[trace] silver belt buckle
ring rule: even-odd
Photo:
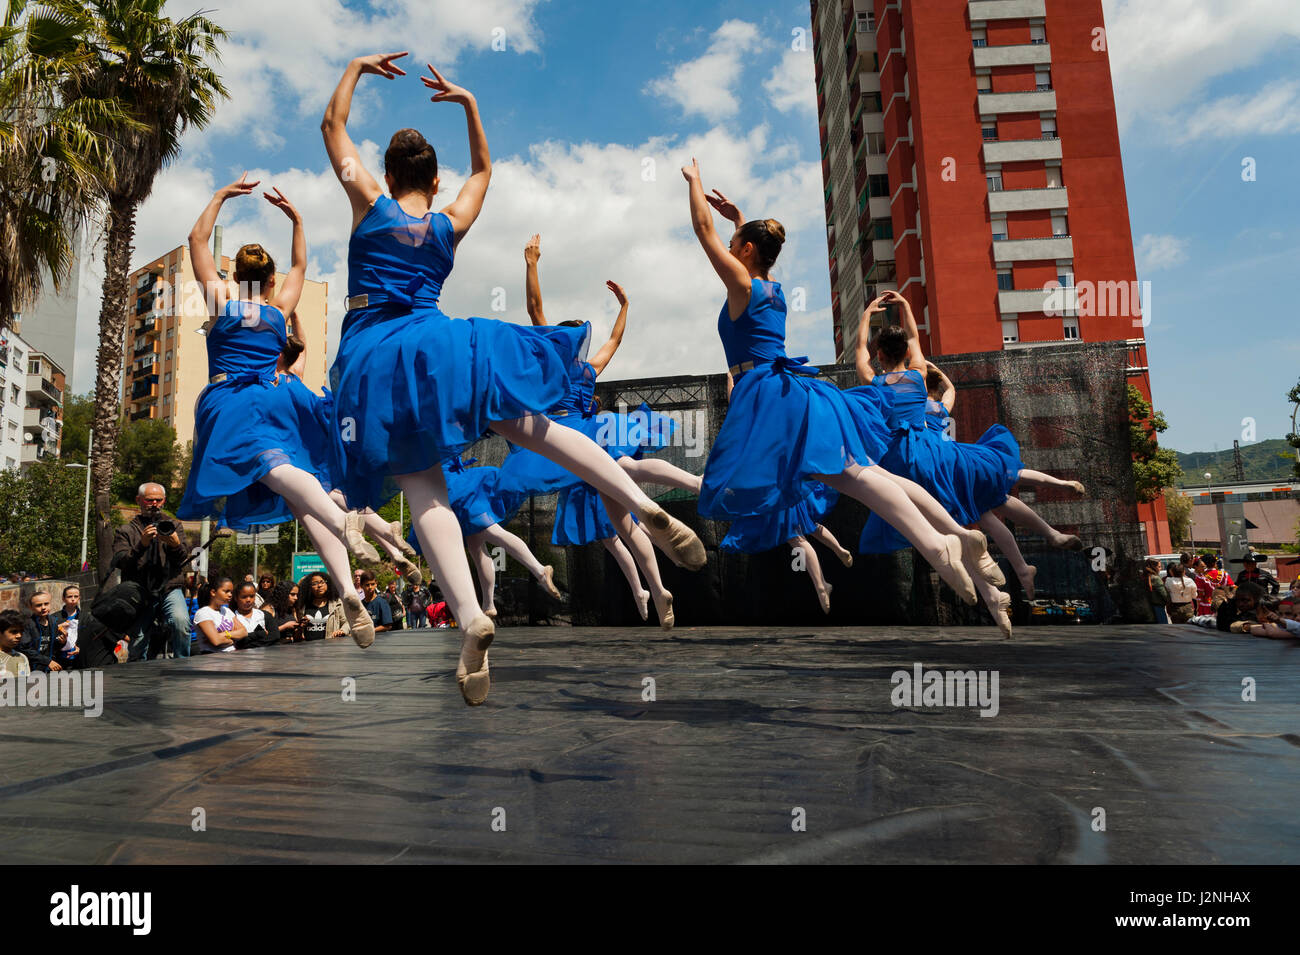
[[[345,299],[345,311],[350,311],[355,309],[368,307],[368,293],[356,296],[349,297]]]
[[[228,373],[220,373],[210,378],[209,383],[214,384],[220,383],[226,380],[228,377]]]

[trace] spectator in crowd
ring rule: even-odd
[[[269,610],[276,620],[276,628],[282,641],[291,643],[301,638],[302,625],[299,601],[300,590],[298,585],[289,580],[278,582],[270,595],[269,602],[260,609]]]
[[[390,581],[385,588],[384,596],[388,603],[393,621],[393,631],[404,629],[405,609],[400,596],[397,592],[397,586],[396,581]]]
[[[428,589],[422,584],[418,586],[408,583],[402,595],[403,604],[406,610],[406,619],[411,629],[424,628],[428,626],[428,619],[426,613],[430,595]]]
[[[140,509],[136,517],[115,531],[113,546],[113,564],[120,572],[122,581],[139,584],[150,598],[131,630],[131,660],[147,659],[150,649],[148,644],[155,622],[162,619],[175,656],[188,656],[190,651],[190,620],[182,588],[184,584],[183,567],[188,556],[175,521],[162,513],[161,508],[166,499],[164,489],[157,482],[140,485],[137,500]]]
[[[65,587],[62,593],[63,606],[50,617],[57,631],[54,637],[54,651],[51,656],[65,669],[78,668],[81,652],[77,644],[78,630],[80,623],[80,588],[74,584]]]
[[[347,623],[341,598],[328,575],[323,572],[314,572],[305,576],[299,583],[300,597],[302,608],[302,623],[301,638],[308,641],[341,637],[350,635],[350,628]]]
[[[1143,570],[1148,599],[1154,618],[1154,623],[1165,624],[1169,622],[1167,608],[1170,602],[1169,594],[1160,575],[1160,563],[1151,557],[1145,561]]]
[[[259,594],[258,586],[250,582],[243,582],[235,589],[232,609],[236,620],[245,630],[247,635],[243,638],[235,640],[236,647],[240,650],[271,645],[279,642],[278,628],[274,616],[269,614],[270,608],[269,603],[260,608],[255,605]]]
[[[1239,561],[1243,566],[1242,571],[1238,574],[1237,583],[1250,582],[1256,583],[1266,590],[1268,595],[1277,595],[1280,590],[1280,584],[1274,576],[1260,566],[1268,558],[1251,552],[1243,556]]]
[[[24,637],[25,623],[22,613],[16,609],[0,611],[0,679],[12,676],[25,676],[31,673],[31,666],[25,654],[19,649]]]
[[[1249,627],[1260,622],[1259,617],[1262,599],[1265,595],[1263,589],[1255,583],[1248,582],[1238,586],[1233,597],[1223,602],[1218,608],[1216,624],[1220,632],[1247,633]]]
[[[1197,598],[1196,615],[1208,615],[1213,613],[1212,601],[1214,592],[1214,587],[1205,575],[1207,567],[1202,557],[1196,557],[1192,564],[1192,574],[1197,590]]]
[[[362,570],[359,575],[362,591],[362,603],[374,622],[376,634],[394,629],[391,609],[386,598],[378,593],[376,578],[371,570]]]
[[[203,585],[200,591],[200,608],[195,617],[194,623],[199,635],[198,648],[199,653],[228,652],[236,650],[236,640],[247,635],[245,628],[236,618],[229,605],[234,595],[234,584],[230,578],[223,577]]]
[[[439,629],[449,628],[454,621],[446,601],[442,599],[433,599],[426,611],[431,627]]]
[[[29,598],[30,616],[25,625],[21,649],[33,670],[46,671],[59,671],[63,669],[62,665],[52,658],[56,647],[54,635],[58,632],[51,618],[51,598],[49,593],[43,590],[36,590]]]
[[[1174,623],[1187,623],[1196,612],[1197,588],[1196,582],[1189,571],[1179,562],[1169,563],[1164,583],[1170,601],[1168,610],[1170,621]]]
[[[1259,623],[1248,626],[1247,630],[1251,635],[1276,639],[1286,639],[1300,636],[1300,621],[1296,617],[1297,604],[1291,600],[1282,600],[1276,597],[1265,596],[1261,605],[1262,610],[1258,617]]]
[[[268,573],[264,573],[259,576],[256,591],[256,598],[255,605],[260,610],[269,598],[276,585],[276,580],[273,574]]]

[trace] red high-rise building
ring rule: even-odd
[[[826,205],[835,344],[839,361],[851,361],[864,304],[885,289],[896,288],[909,300],[919,320],[926,353],[935,356],[1070,342],[1129,341],[1129,378],[1150,399],[1143,327],[1101,0],[811,0]],[[1170,550],[1162,504],[1141,507],[1151,551]]]

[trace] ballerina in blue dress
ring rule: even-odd
[[[973,604],[976,592],[964,561],[974,568],[987,553],[983,534],[962,529],[921,487],[896,479],[877,464],[884,452],[889,431],[884,420],[887,399],[865,395],[853,399],[828,382],[815,379],[805,359],[788,357],[785,351],[785,302],[779,284],[768,278],[784,240],[784,228],[774,220],[745,220],[737,207],[719,192],[706,197],[696,161],[681,170],[689,185],[692,226],[728,294],[718,318],[718,329],[735,383],[728,414],[712,446],[705,469],[698,510],[702,516],[730,520],[790,509],[802,500],[812,479],[862,502],[897,527],[963,600]],[[728,246],[712,223],[713,208],[737,226]]]
[[[246,182],[246,176],[217,192],[203,211],[188,238],[195,277],[204,286],[210,310],[206,336],[210,381],[196,402],[193,458],[178,516],[186,520],[210,516],[235,529],[300,520],[333,578],[341,582],[352,579],[344,532],[359,535],[359,518],[337,508],[315,475],[318,464],[328,456],[328,432],[321,431],[312,407],[276,373],[288,339],[286,312],[292,312],[301,295],[306,267],[306,242],[300,214],[279,191],[264,194],[271,203],[284,211],[293,224],[292,263],[282,287],[277,288],[274,262],[260,245],[245,245],[236,254],[234,278],[239,285],[238,297],[232,297],[227,282],[220,276],[208,242],[223,203],[229,198],[250,194],[258,182]],[[343,595],[344,610],[355,641],[363,648],[373,644],[375,629],[356,592]]]
[[[468,705],[483,704],[491,687],[487,651],[494,635],[493,622],[479,609],[458,523],[450,507],[441,465],[491,429],[516,444],[550,457],[638,515],[651,535],[691,569],[703,567],[706,552],[695,533],[652,501],[589,437],[553,424],[540,413],[555,405],[568,389],[569,367],[585,347],[585,329],[525,327],[484,318],[452,319],[437,307],[443,283],[451,271],[456,248],[480,213],[491,175],[491,160],[476,100],[470,92],[451,83],[434,69],[422,81],[436,102],[462,105],[467,119],[471,172],[454,201],[434,212],[439,185],[436,153],[418,130],[402,129],[392,136],[384,157],[388,197],[364,166],[346,127],[355,85],[367,73],[393,79],[406,74],[395,63],[405,52],[356,58],[348,65],[327,107],[321,126],[327,153],[352,208],[347,313],[330,381],[344,459],[341,488],[350,506],[379,508],[400,490],[405,493],[423,552],[464,630],[456,681]]]

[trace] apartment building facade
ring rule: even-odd
[[[16,468],[59,455],[61,444],[63,398],[66,387],[66,376],[63,369],[48,355],[33,348],[14,328],[0,333],[0,386],[3,390],[0,407],[0,467]]]

